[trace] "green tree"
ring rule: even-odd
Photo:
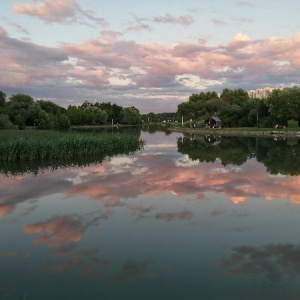
[[[43,110],[42,109],[39,113],[38,118],[38,128],[41,129],[51,129],[54,127],[53,120],[52,122],[51,118],[47,112]]]
[[[72,106],[70,105],[67,109],[67,115],[70,121],[71,125],[80,125],[84,124],[83,115],[84,114],[83,109],[80,108],[76,106]]]
[[[23,129],[26,127],[25,121],[25,117],[26,111],[24,110],[22,111],[18,114],[16,115],[15,119],[15,123],[18,127],[18,128],[22,130]]]
[[[36,102],[30,105],[29,106],[26,111],[25,117],[25,121],[27,126],[33,126],[37,125],[38,121],[38,118],[39,114],[41,111],[42,110],[39,103]]]
[[[288,127],[290,128],[294,128],[298,127],[298,121],[294,120],[288,120]]]
[[[58,115],[58,128],[61,129],[66,129],[70,128],[70,121],[68,117],[66,116],[68,115]]]
[[[6,94],[2,91],[0,91],[0,108],[5,106],[6,102]]]
[[[137,125],[141,124],[141,116],[138,109],[134,107],[127,107],[129,108],[124,108],[123,113],[122,123],[125,124],[133,125]]]
[[[5,107],[6,114],[9,115],[10,119],[13,123],[16,123],[16,117],[18,114],[22,114],[22,118],[26,119],[24,114],[24,110],[27,111],[28,107],[34,103],[34,101],[32,97],[28,95],[22,94],[17,94],[11,96]]]
[[[300,121],[300,87],[294,87],[292,88],[276,89],[272,91],[266,101],[267,106],[268,104],[270,114],[286,124],[288,119],[294,119]]]
[[[221,98],[228,104],[230,105],[234,105],[243,106],[246,102],[250,100],[250,99],[247,92],[245,90],[241,89],[236,89],[232,90],[225,88],[222,93],[220,97]]]
[[[96,117],[93,110],[93,107],[89,106],[83,109],[82,121],[84,125],[95,125],[96,123]]]
[[[10,120],[8,115],[0,114],[0,129],[10,129],[14,128],[14,126]]]
[[[58,105],[51,101],[47,100],[39,100],[35,102],[40,105],[41,109],[45,110],[46,112],[54,115],[65,114],[66,114],[66,109]]]
[[[105,124],[107,121],[108,115],[106,111],[101,109],[97,107],[93,107],[93,112],[95,116],[95,120],[96,124]]]

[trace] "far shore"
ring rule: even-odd
[[[300,130],[295,130],[279,129],[281,130],[275,129],[277,130],[271,129],[262,129],[264,130],[256,129],[258,130],[254,129],[224,128],[221,129],[217,128],[194,128],[174,127],[170,127],[169,130],[184,133],[198,134],[205,135],[216,135],[239,136],[266,136],[270,137],[275,136],[296,137],[300,137]]]

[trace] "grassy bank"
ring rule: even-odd
[[[216,128],[196,128],[174,127],[170,127],[169,130],[178,132],[187,133],[191,133],[207,135],[213,134],[224,135],[230,135],[235,136],[233,135],[262,136],[288,136],[295,137],[300,136],[300,128],[279,129],[265,128],[228,128],[220,128],[222,129]]]

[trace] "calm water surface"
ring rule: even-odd
[[[144,150],[128,156],[122,155],[87,166],[40,170],[34,174],[15,171],[11,174],[3,171],[0,176],[0,299],[52,300],[91,299],[134,299],[300,299],[300,140],[296,138],[287,140],[275,139],[182,135],[178,133],[150,132],[142,130],[141,136],[147,143]]]

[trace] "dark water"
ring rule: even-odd
[[[91,299],[258,299],[300,299],[300,139],[274,139],[186,135],[145,129],[136,133],[148,142],[144,150],[128,156],[122,155],[98,162],[71,167],[51,169],[43,168],[32,174],[16,167],[10,173],[7,165],[0,178],[0,299],[52,300]]]

